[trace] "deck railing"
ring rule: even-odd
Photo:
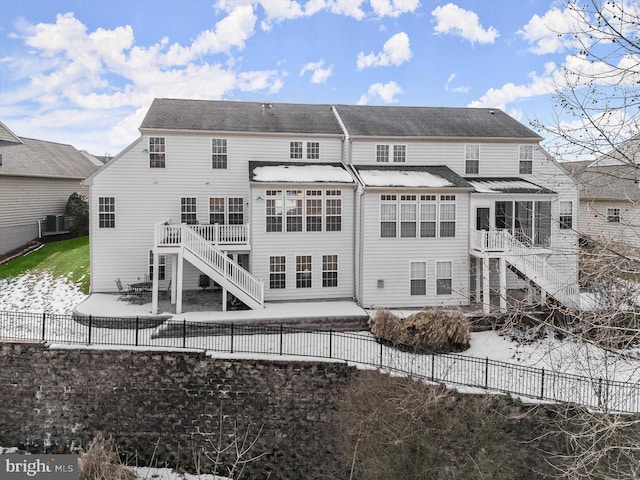
[[[165,223],[160,223],[156,225],[156,245],[161,246],[179,246],[183,238],[183,229],[187,229],[196,233],[207,241],[214,245],[230,245],[248,246],[250,242],[250,224],[234,225],[208,224],[206,225],[188,225],[184,224],[178,225],[173,225]]]
[[[573,403],[604,412],[640,413],[640,383],[630,375],[628,382],[610,378],[610,374],[619,370],[610,366],[586,376],[458,354],[417,354],[397,349],[379,342],[368,332],[342,332],[288,327],[281,325],[260,326],[200,321],[170,320],[161,325],[162,321],[148,318],[121,318],[0,311],[0,339],[86,345],[110,345],[140,347],[184,348],[215,352],[320,358],[344,361],[354,365],[378,368],[384,371],[408,375],[428,381],[476,388],[484,391],[499,392],[545,401]]]

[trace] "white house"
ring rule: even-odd
[[[228,292],[252,308],[263,308],[264,302],[354,298],[361,306],[413,307],[481,303],[488,313],[493,300],[504,311],[510,288],[524,288],[575,308],[577,304],[577,235],[567,224],[572,222],[577,210],[577,187],[571,178],[539,146],[540,137],[505,113],[491,109],[356,106],[155,99],[142,123],[138,139],[86,181],[91,190],[91,292],[113,292],[117,276],[129,284],[150,271],[153,282],[152,311],[157,312],[158,291],[170,281],[177,314],[181,311],[183,289],[197,289],[201,275],[207,275]]]

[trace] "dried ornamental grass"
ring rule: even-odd
[[[81,452],[80,456],[78,478],[80,480],[135,480],[136,476],[122,464],[118,455],[112,437],[106,438],[99,432],[91,441],[85,450]]]

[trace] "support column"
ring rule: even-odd
[[[177,287],[177,275],[178,255],[171,255],[171,282],[170,301],[171,305],[176,305]]]
[[[482,262],[482,285],[483,293],[482,297],[483,309],[483,313],[487,315],[491,313],[490,292],[490,278],[489,257],[483,257]]]
[[[501,313],[506,313],[507,309],[507,296],[506,273],[506,262],[504,257],[499,257],[499,265],[500,287],[500,309]]]
[[[476,288],[475,301],[477,303],[481,303],[482,295],[482,259],[479,257],[475,257],[475,290]]]
[[[152,290],[152,314],[158,314],[158,292],[159,284],[158,286],[159,276],[159,256],[157,251],[154,247],[153,251],[153,267]]]
[[[176,314],[182,313],[182,305],[183,283],[183,279],[184,261],[183,254],[181,251],[178,255],[178,259],[176,285],[177,290],[176,291]]]

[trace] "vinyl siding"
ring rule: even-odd
[[[577,227],[580,232],[593,238],[598,241],[621,243],[640,249],[640,204],[633,204],[630,202],[612,201],[590,200],[585,199],[580,201],[579,216],[579,223]],[[609,222],[607,219],[607,208],[619,208],[621,213],[621,223]]]
[[[148,252],[153,246],[154,225],[158,222],[169,220],[173,223],[180,223],[180,198],[185,197],[196,197],[197,220],[203,224],[209,224],[209,197],[243,197],[245,201],[245,224],[251,217],[251,208],[248,164],[249,160],[278,161],[289,160],[289,140],[320,141],[321,162],[340,162],[341,140],[336,138],[326,138],[275,136],[254,137],[235,135],[159,135],[165,138],[165,168],[150,168],[148,154],[142,150],[148,149],[148,136],[144,136],[93,178],[91,193],[92,275],[92,292],[115,291],[115,278],[120,277],[124,283],[134,282],[147,272]],[[98,197],[116,197],[116,229],[98,228]],[[211,138],[227,138],[227,169],[213,169],[211,165]],[[185,266],[184,288],[197,288],[198,272]]]
[[[362,305],[366,307],[421,307],[429,305],[455,305],[468,303],[469,283],[469,216],[468,212],[469,194],[449,191],[389,191],[367,191],[362,198],[363,220],[362,257]],[[381,238],[379,214],[380,194],[456,194],[456,236],[451,238]],[[426,296],[410,295],[410,262],[426,262],[427,272]],[[453,278],[451,295],[436,295],[436,261],[451,261]],[[378,288],[378,280],[384,281],[384,288]]]
[[[251,270],[254,275],[265,282],[265,301],[352,298],[354,294],[354,253],[353,248],[354,222],[353,197],[355,188],[336,185],[302,185],[294,187],[290,185],[269,186],[269,189],[305,189],[340,190],[342,201],[342,229],[338,232],[266,232],[266,201],[255,201],[258,196],[265,198],[266,188],[254,187],[252,193],[254,206],[252,210],[252,261]],[[286,289],[269,289],[269,260],[269,256],[286,256]],[[296,288],[296,259],[298,255],[312,255],[312,288]],[[338,287],[322,287],[322,255],[338,255]]]

